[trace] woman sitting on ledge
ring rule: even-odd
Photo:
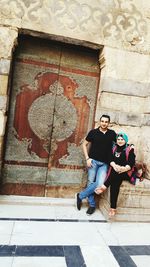
[[[110,216],[114,216],[116,212],[117,201],[121,184],[123,180],[127,180],[130,181],[130,177],[129,177],[127,172],[132,169],[132,168],[135,164],[135,157],[134,150],[132,147],[129,152],[128,158],[127,160],[126,153],[126,148],[128,145],[128,136],[124,133],[118,133],[117,135],[116,144],[116,148],[114,152],[111,156],[110,162],[110,166],[112,167],[108,176],[103,186],[95,188],[95,194],[99,194],[103,192],[110,186],[110,202],[111,206],[109,214]]]
[[[135,157],[134,150],[132,147],[129,152],[128,158],[127,160],[126,153],[126,149],[128,145],[128,137],[125,133],[121,132],[117,134],[116,141],[115,151],[113,151],[110,157],[110,164],[111,168],[109,169],[107,178],[105,182],[101,187],[97,187],[97,183],[95,182],[94,182],[87,187],[82,191],[76,195],[76,205],[78,210],[80,210],[82,205],[82,200],[87,197],[88,197],[93,194],[94,191],[98,195],[103,192],[110,186],[110,200],[111,208],[109,214],[109,216],[114,216],[116,212],[116,208],[120,187],[123,180],[127,180],[130,181],[130,177],[129,177],[127,172],[132,169],[132,168],[135,164]]]

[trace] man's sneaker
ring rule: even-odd
[[[86,215],[92,215],[95,211],[95,207],[89,207],[86,213],[88,214]]]
[[[79,193],[77,193],[76,196],[76,206],[79,211],[81,209],[82,201],[79,197]]]

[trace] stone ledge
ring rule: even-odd
[[[142,182],[140,182],[135,186],[132,185],[127,182],[123,182],[123,183],[120,189],[120,192],[118,200],[117,214],[116,215],[113,219],[113,221],[117,221],[142,222],[150,222],[150,203],[149,199],[150,193],[150,181],[146,179]],[[107,220],[109,219],[108,214],[110,206],[109,197],[109,189],[108,192],[105,192],[99,202],[99,207],[101,211]]]

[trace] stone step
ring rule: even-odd
[[[74,205],[75,199],[73,198],[59,198],[41,197],[24,196],[8,195],[0,195],[0,204],[12,204],[29,205],[57,205],[66,206],[70,206]]]

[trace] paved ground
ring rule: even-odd
[[[73,199],[62,199],[40,198],[9,196],[0,196],[0,267],[115,267],[119,266],[124,267],[150,267],[150,223],[118,223],[111,221],[107,222],[98,209],[92,216],[86,216],[86,211],[87,207],[86,202],[80,212],[76,210]]]

